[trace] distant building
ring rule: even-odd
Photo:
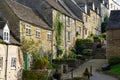
[[[109,0],[109,15],[111,11],[112,10],[120,10],[120,4],[115,0]]]
[[[107,50],[106,48],[107,52],[107,57],[110,58],[114,56],[116,57],[120,57],[120,10],[114,10],[116,11],[111,11],[110,17],[109,20],[107,27]]]

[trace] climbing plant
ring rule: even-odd
[[[63,39],[62,37],[63,33],[64,26],[63,22],[60,21],[61,12],[60,14],[59,11],[56,15],[54,25],[55,36],[56,42],[57,56],[58,56],[63,53],[63,49],[62,51],[61,47]]]
[[[32,39],[28,39],[22,38],[22,44],[21,48],[24,54],[25,53],[38,53],[39,49],[38,44],[42,43],[40,42],[42,41],[35,41]]]

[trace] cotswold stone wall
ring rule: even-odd
[[[119,36],[120,32],[120,29],[116,29],[118,30],[108,30],[107,33],[107,48],[106,49],[107,53],[107,57],[110,58],[114,56],[119,57],[120,57],[120,34]]]

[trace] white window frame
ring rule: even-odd
[[[29,24],[25,24],[26,36],[31,36],[31,28]]]
[[[71,22],[70,17],[67,17],[67,26],[70,26]]]
[[[52,32],[50,31],[48,31],[47,36],[47,40],[52,40]]]
[[[41,33],[40,28],[37,28],[36,31],[36,38],[41,38]]]
[[[3,57],[0,57],[0,70],[2,70],[3,66]]]
[[[71,32],[69,30],[67,33],[67,41],[70,42],[71,40]],[[70,33],[70,34],[69,35],[69,33]]]
[[[16,60],[17,62],[16,57],[12,57],[11,60],[11,69],[16,69]]]

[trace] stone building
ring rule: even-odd
[[[13,33],[16,39],[20,42],[22,42],[23,38],[25,38],[27,40],[33,40],[36,44],[37,42],[37,46],[32,47],[31,50],[32,51],[29,51],[29,53],[33,54],[32,53],[34,49],[35,51],[34,47],[35,49],[36,47],[37,51],[42,50],[42,52],[47,53],[51,53],[52,49],[52,28],[51,28],[39,17],[35,13],[32,9],[13,0],[1,0],[0,5],[0,9],[1,15],[7,19],[9,23],[10,27],[9,27],[10,29]],[[29,64],[28,60],[31,61],[31,56],[29,55],[27,55],[26,60],[25,59],[26,64],[28,63],[29,65],[26,65],[26,69],[30,67]],[[27,52],[24,53],[28,53],[28,52]]]
[[[120,34],[119,36],[120,32],[120,10],[114,10],[116,11],[111,11],[110,17],[109,20],[107,27],[107,50],[106,48],[107,52],[107,57],[110,58],[114,56],[119,57],[120,57]]]
[[[11,30],[9,28],[9,24],[8,22],[4,20],[0,17],[0,80],[20,80],[22,79],[23,63],[24,63],[23,60],[23,54],[20,47],[21,45],[13,36]]]

